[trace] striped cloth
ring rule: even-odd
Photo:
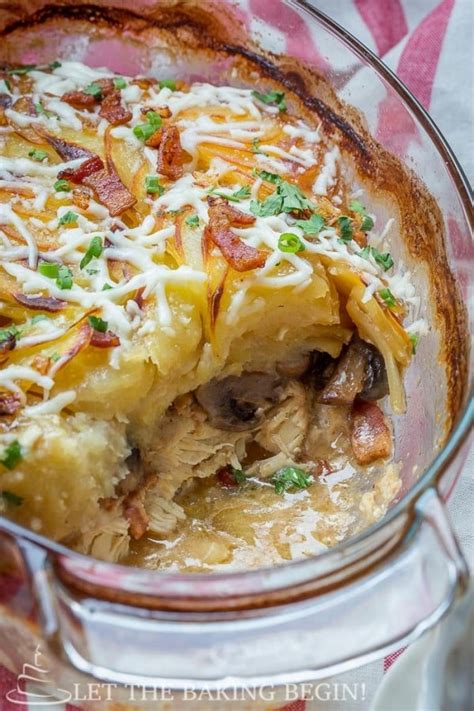
[[[313,0],[312,4],[334,18],[380,56],[398,75],[431,114],[451,144],[469,178],[474,178],[474,155],[472,150],[466,151],[466,136],[472,135],[472,95],[473,77],[471,57],[473,42],[473,0],[338,0]],[[285,711],[361,711],[367,709],[384,673],[404,650],[400,650],[384,660],[331,679],[330,697],[319,701],[293,702],[284,707]],[[305,53],[312,43],[310,31],[303,21],[295,17],[294,12],[290,7],[275,7],[273,0],[238,0],[243,22],[255,29],[268,24],[282,31],[291,24],[298,29],[287,40],[283,49],[304,59]],[[459,483],[450,502],[452,516],[459,538],[472,565],[473,534],[468,503],[473,499],[472,478],[464,476]],[[31,703],[12,703],[6,699],[7,692],[16,688],[17,678],[0,665],[0,711],[33,711],[39,707]],[[358,699],[344,698],[343,688],[359,689]],[[75,706],[59,704],[49,707],[63,711],[81,711]],[[466,465],[466,473],[474,470],[472,453]],[[319,59],[322,68],[325,61],[322,55]],[[222,700],[215,705],[216,711],[222,704]],[[311,60],[316,57],[311,48]]]

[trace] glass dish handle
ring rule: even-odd
[[[120,605],[75,593],[56,578],[50,566],[47,576],[41,564],[32,572],[45,638],[51,653],[59,655],[77,670],[104,682],[183,689],[190,684],[195,688],[219,688],[226,683],[236,687],[260,684],[281,684],[319,679],[379,658],[413,641],[440,620],[467,586],[468,570],[437,491],[431,488],[422,493],[416,504],[413,522],[392,554],[352,581],[328,592],[289,604],[272,608],[227,613],[225,621],[208,612],[191,615]]]

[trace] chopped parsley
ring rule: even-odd
[[[23,498],[7,490],[2,490],[1,494],[2,497],[7,504],[14,506],[20,506],[23,502]]]
[[[340,239],[344,242],[350,242],[353,238],[353,232],[352,223],[350,218],[346,216],[342,216],[338,218],[339,232]]]
[[[108,322],[99,317],[93,316],[89,316],[88,321],[92,328],[97,331],[103,333],[107,332],[108,326]]]
[[[288,466],[280,469],[274,474],[271,480],[275,488],[276,494],[281,494],[293,488],[298,489],[303,489],[308,487],[314,482],[314,477],[298,467]]]
[[[92,238],[89,246],[80,262],[80,269],[83,269],[93,260],[91,259],[100,257],[103,251],[103,242],[102,238],[98,234]]]
[[[56,60],[54,61],[47,66],[52,70],[53,70],[62,66],[61,62],[60,62]]]
[[[41,162],[48,158],[48,154],[46,151],[37,149],[33,149],[28,152],[28,156],[30,157],[34,160],[38,162]]]
[[[18,463],[23,459],[23,450],[18,440],[15,440],[4,449],[3,455],[0,459],[0,463],[5,467],[10,470],[15,468]]]
[[[412,350],[413,354],[416,354],[417,349],[419,341],[419,336],[415,334],[409,334],[409,337],[412,344]]]
[[[196,228],[199,224],[199,219],[198,215],[191,215],[193,216],[188,216],[185,220],[185,224],[192,228]]]
[[[36,68],[37,64],[28,64],[26,65],[20,66],[13,69],[8,70],[8,74],[13,75],[24,75]]]
[[[378,293],[380,297],[386,305],[390,308],[392,308],[396,306],[396,300],[394,296],[388,287],[386,288],[380,289]]]
[[[71,191],[71,186],[69,182],[65,179],[60,179],[55,182],[53,187],[56,192],[67,192]]]
[[[353,200],[349,205],[349,209],[358,214],[362,217],[361,231],[366,232],[371,230],[374,226],[374,220],[367,214],[366,209],[358,200]]]
[[[162,124],[162,120],[159,114],[154,111],[149,111],[146,115],[147,122],[145,123],[136,125],[133,129],[133,132],[136,137],[143,141],[147,140],[160,128]]]
[[[164,185],[161,185],[160,180],[157,176],[145,176],[145,186],[147,194],[155,194],[162,195],[165,191]]]
[[[236,469],[235,467],[230,466],[230,470],[236,484],[244,484],[247,479],[246,475],[243,470]]]
[[[297,186],[282,180],[277,185],[276,191],[274,192],[263,201],[252,200],[250,204],[250,210],[254,215],[262,217],[276,215],[282,212],[290,213],[293,212],[299,212],[307,210],[312,210],[316,207],[311,202]]]
[[[167,88],[171,90],[171,91],[175,91],[176,89],[176,82],[173,80],[168,79],[164,79],[159,81],[159,87],[160,89],[165,88]]]
[[[95,82],[92,82],[82,90],[86,94],[94,96],[94,98],[99,99],[103,98],[102,97],[102,90],[100,85]]]
[[[293,233],[287,232],[281,234],[278,241],[278,247],[281,252],[288,253],[295,253],[299,252],[304,251],[305,247],[298,236]]]
[[[321,215],[317,214],[313,214],[308,220],[297,220],[296,225],[302,229],[305,234],[315,235],[319,234],[325,223],[324,219]]]
[[[102,291],[113,289],[113,288],[110,284],[106,283],[105,282],[102,288]]]
[[[71,269],[65,265],[61,265],[54,263],[41,262],[38,266],[38,271],[44,276],[56,280],[56,285],[61,289],[71,289],[73,284]]]
[[[389,253],[382,253],[374,247],[366,246],[357,255],[369,260],[370,255],[378,265],[379,264],[386,271],[392,267],[394,263],[393,259]]]
[[[232,202],[239,202],[246,199],[250,196],[251,190],[249,186],[244,186],[230,194],[219,191],[214,188],[208,191],[208,194],[217,196],[222,197]]]
[[[127,84],[127,83],[123,77],[117,77],[113,79],[113,82],[114,88],[120,90],[126,88]]]
[[[5,328],[0,329],[0,344],[12,338],[16,338],[22,333],[14,324]]]
[[[263,93],[253,90],[252,92],[252,96],[263,103],[269,105],[276,105],[281,113],[287,109],[286,105],[285,93],[280,91],[271,91],[267,93]]]
[[[62,215],[59,219],[58,222],[58,226],[69,224],[71,224],[77,222],[79,216],[75,213],[72,211],[68,211]]]

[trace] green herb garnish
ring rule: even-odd
[[[321,215],[317,214],[313,214],[308,220],[297,220],[296,225],[302,229],[305,234],[315,235],[319,234],[325,223],[324,219]]]
[[[415,334],[409,334],[409,338],[412,344],[412,354],[416,354],[417,349],[419,341],[419,336]]]
[[[254,174],[267,182],[269,182],[276,185],[282,182],[282,178],[277,174],[269,172],[265,170],[260,170],[254,169]]]
[[[123,77],[117,77],[113,79],[113,82],[114,88],[120,90],[126,88],[127,84],[127,83]]]
[[[236,484],[242,484],[246,482],[247,478],[243,470],[240,470],[230,466],[230,470]]]
[[[113,288],[110,284],[106,283],[105,282],[102,288],[102,291],[113,289]]]
[[[359,214],[363,218],[361,226],[361,230],[364,232],[370,231],[374,226],[374,220],[367,214],[366,209],[358,200],[352,200],[349,205],[349,209]]]
[[[290,466],[279,469],[273,476],[271,480],[275,488],[276,494],[281,494],[293,488],[302,489],[309,487],[314,482],[314,477],[303,470],[296,467]]]
[[[254,138],[252,141],[251,147],[251,151],[256,154],[261,154],[262,152],[260,149],[260,141],[258,138]]]
[[[239,202],[249,197],[251,193],[251,190],[249,186],[244,186],[230,194],[225,193],[214,188],[208,191],[208,194],[218,196],[224,198],[229,201],[234,202]]]
[[[53,362],[56,362],[60,360],[61,356],[59,353],[55,352],[50,356],[50,357]]]
[[[99,332],[104,333],[108,330],[108,322],[99,317],[93,316],[89,316],[88,319],[89,324],[91,325],[93,329]]]
[[[190,216],[185,219],[185,223],[192,228],[196,228],[199,224],[199,219],[198,215],[193,215],[191,216]]]
[[[160,89],[165,88],[167,88],[173,91],[177,90],[176,89],[176,84],[174,80],[166,79],[159,81],[159,87]]]
[[[14,469],[17,464],[23,459],[23,451],[21,446],[17,439],[15,440],[4,449],[3,455],[0,459],[0,463],[4,465],[8,469]]]
[[[382,253],[375,248],[370,246],[365,246],[357,255],[368,260],[371,255],[374,260],[377,263],[386,271],[392,267],[394,263],[390,253]]]
[[[133,132],[135,136],[144,141],[148,140],[162,125],[162,120],[159,114],[153,111],[149,111],[146,115],[147,123],[139,124],[133,128]]]
[[[344,242],[350,242],[353,238],[353,233],[352,222],[350,218],[346,216],[342,216],[338,218],[339,231],[340,239]]]
[[[92,238],[89,246],[80,262],[80,269],[84,269],[91,261],[94,258],[100,257],[103,251],[103,242],[102,238],[98,234]]]
[[[20,506],[23,502],[23,498],[7,490],[3,490],[1,493],[2,498],[4,499],[7,504],[14,506]]]
[[[44,115],[48,118],[52,117],[54,114],[51,112],[46,110],[40,102],[34,104],[34,107],[38,115]]]
[[[161,185],[159,178],[156,176],[146,176],[145,181],[145,186],[147,194],[155,194],[162,195],[165,191],[164,185]]]
[[[71,191],[71,186],[69,182],[65,179],[60,179],[55,182],[53,187],[56,192],[67,192]]]
[[[257,216],[270,216],[279,214],[283,212],[289,213],[294,212],[299,212],[307,210],[312,210],[316,207],[311,202],[297,186],[282,180],[278,184],[275,192],[274,192],[262,202],[254,200],[250,202],[250,211]]]
[[[295,253],[303,251],[305,247],[298,236],[293,233],[287,232],[280,235],[278,242],[278,247],[281,252],[290,253]]]
[[[103,98],[102,97],[102,89],[100,85],[95,82],[92,82],[82,90],[86,94],[94,96],[94,98],[99,99]]]
[[[59,269],[59,265],[56,263],[40,262],[38,266],[38,270],[40,274],[49,278],[57,278]]]
[[[276,105],[281,113],[287,109],[286,105],[285,93],[280,91],[271,91],[267,93],[262,93],[254,90],[252,92],[252,96],[263,103],[269,105]]]
[[[61,62],[55,60],[48,65],[51,70],[53,70],[62,66]]]
[[[34,160],[38,162],[42,162],[44,160],[48,158],[48,154],[46,151],[37,149],[33,149],[28,152],[28,156],[32,158]]]
[[[27,64],[29,65],[25,65],[8,70],[8,74],[13,75],[24,75],[32,70],[36,68],[37,64]]]
[[[71,269],[65,265],[61,265],[54,263],[41,262],[38,266],[38,271],[44,276],[56,280],[56,285],[61,289],[71,289],[73,284]]]
[[[12,338],[12,337],[16,338],[22,333],[14,324],[5,328],[0,329],[0,344]]]
[[[59,219],[58,222],[58,226],[69,224],[71,224],[77,222],[79,216],[75,213],[72,211],[68,211],[62,215]]]
[[[396,306],[396,300],[389,288],[380,289],[378,293],[380,297],[389,308],[392,308]]]

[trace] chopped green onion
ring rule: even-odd
[[[412,344],[412,350],[413,354],[416,354],[417,349],[419,341],[419,336],[416,334],[409,334],[409,337]]]
[[[80,262],[80,269],[84,269],[91,261],[94,258],[100,257],[103,251],[103,242],[102,238],[98,234],[92,238],[89,246]]]
[[[193,228],[196,228],[199,224],[199,219],[198,215],[194,215],[190,216],[185,219],[185,223],[189,226]]]
[[[257,137],[252,140],[251,149],[252,152],[257,154],[262,153],[260,149],[260,141]]]
[[[314,482],[314,477],[298,467],[289,466],[280,469],[274,474],[271,480],[275,488],[276,494],[281,494],[293,488],[302,489],[309,487]]]
[[[285,93],[280,91],[271,91],[267,93],[261,93],[256,90],[252,91],[252,96],[260,101],[265,104],[269,105],[273,104],[277,106],[280,112],[286,111],[286,106]]]
[[[35,149],[33,149],[28,152],[28,156],[30,157],[34,160],[40,162],[48,158],[48,154],[46,151]]]
[[[123,77],[117,77],[113,79],[113,82],[114,88],[120,90],[126,88],[127,84],[127,83]]]
[[[72,211],[68,211],[65,213],[59,218],[58,223],[59,226],[67,224],[71,224],[77,222],[78,218],[78,215]]]
[[[89,324],[91,325],[93,329],[99,332],[105,333],[108,328],[108,322],[103,320],[99,317],[93,316],[89,316],[88,319]]]
[[[264,170],[260,170],[254,169],[254,174],[267,182],[274,184],[279,184],[283,179],[277,174],[269,172]]]
[[[70,269],[65,265],[61,265],[58,270],[58,274],[57,276],[56,283],[59,288],[64,290],[71,289],[73,284],[72,273]]]
[[[297,220],[296,225],[302,229],[305,234],[315,235],[319,234],[325,223],[324,219],[321,215],[317,214],[313,214],[309,220]]]
[[[146,192],[150,194],[155,194],[162,195],[165,191],[164,185],[161,185],[160,180],[157,176],[146,176],[145,180],[145,184]]]
[[[14,469],[17,464],[23,459],[23,450],[18,440],[15,440],[4,449],[3,455],[0,459],[0,463],[4,465],[8,469]]]
[[[7,504],[14,506],[20,506],[23,502],[23,498],[7,490],[2,490],[1,494],[2,497]]]
[[[389,288],[385,288],[380,290],[379,290],[378,294],[384,302],[389,308],[392,308],[396,306],[396,300]]]
[[[48,65],[51,70],[53,70],[62,66],[61,62],[60,62],[57,60],[55,60]]]
[[[102,291],[113,289],[113,288],[110,284],[106,283],[105,282],[102,288]]]
[[[368,260],[371,255],[374,260],[377,263],[386,271],[392,267],[394,263],[393,259],[389,253],[382,253],[378,251],[375,247],[365,246],[357,255]]]
[[[293,233],[288,232],[280,235],[278,242],[278,247],[281,252],[290,253],[295,253],[303,251],[305,247],[298,236]]]
[[[69,182],[65,179],[60,179],[55,182],[53,187],[56,192],[67,192],[71,191],[71,186]]]
[[[58,277],[59,266],[57,263],[39,262],[38,269],[39,273],[46,277],[54,279]]]
[[[340,216],[338,220],[340,239],[344,242],[350,242],[353,238],[353,232],[352,223],[350,218],[346,216]]]
[[[0,329],[0,343],[7,341],[13,337],[16,338],[22,333],[14,324],[5,328]]]
[[[247,479],[247,478],[243,470],[240,470],[234,467],[230,466],[231,473],[233,477],[236,484],[244,484]]]
[[[37,114],[40,115],[44,115],[49,118],[54,115],[53,114],[53,113],[46,110],[40,102],[34,104],[35,109]]]
[[[100,99],[102,96],[102,89],[100,85],[95,82],[93,82],[86,86],[83,90],[83,92],[90,95],[94,96],[96,99]]]
[[[169,88],[170,90],[175,91],[176,89],[176,84],[174,80],[165,79],[159,81],[159,85],[160,89],[165,88]]]

